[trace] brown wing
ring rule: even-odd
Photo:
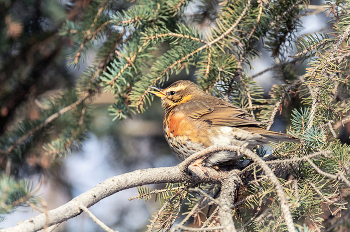
[[[254,125],[259,126],[261,123],[254,120],[251,115],[239,108],[223,100],[218,99],[214,99],[209,99],[205,102],[194,101],[188,102],[183,105],[186,105],[187,110],[191,110],[189,117],[193,118],[198,120],[205,121],[212,125],[223,126],[232,126],[230,127],[241,126]]]
[[[186,103],[187,110],[190,112],[189,117],[190,117],[194,119],[199,119],[205,115],[210,114],[214,111],[214,108],[211,107],[207,104],[197,101],[194,101]]]
[[[272,131],[268,131],[258,126],[263,123],[261,123],[254,120],[250,114],[239,108],[229,103],[222,100],[218,100],[214,103],[210,101],[191,101],[184,104],[179,105],[177,110],[184,112],[189,117],[192,119],[206,122],[208,125],[221,126],[240,127],[238,128],[249,132],[259,134],[255,139],[257,143],[251,145],[255,145],[271,142],[278,142],[282,141],[291,142],[300,142],[300,140],[291,136],[285,134]]]

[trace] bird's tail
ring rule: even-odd
[[[255,133],[257,133],[264,137],[264,139],[263,137],[265,143],[272,142],[276,143],[281,142],[291,142],[300,143],[300,140],[297,138],[283,133],[265,130],[266,129],[256,127],[252,128],[253,127],[245,127],[244,130]]]

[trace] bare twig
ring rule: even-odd
[[[93,214],[92,214],[90,210],[81,203],[79,202],[77,202],[77,204],[81,210],[82,209],[85,213],[87,213],[91,219],[105,231],[108,232],[116,232],[107,226],[101,221]]]
[[[295,194],[295,197],[298,202],[300,200],[299,195],[299,189],[297,180],[293,180],[292,182],[292,186],[294,190]]]
[[[209,50],[208,54],[207,65],[205,74],[204,79],[207,79],[207,77],[209,73],[210,69],[211,55],[212,51],[210,47],[207,49]]]
[[[335,202],[330,200],[325,196],[323,194],[311,181],[307,180],[307,181],[320,196],[329,204],[333,204]]]
[[[326,157],[330,157],[328,156],[333,152],[329,151],[320,151],[303,157],[298,157],[300,158],[295,157],[290,159],[281,160],[267,161],[266,162],[268,165],[282,163],[289,163],[303,161],[308,161],[308,159],[316,157],[322,155]]]
[[[43,231],[46,232],[49,226],[49,220],[50,222],[49,217],[47,206],[47,203],[46,202],[42,200],[41,202],[42,208],[43,206],[44,213],[46,217],[45,224]]]
[[[36,210],[41,213],[45,213],[45,210],[44,210],[40,208],[39,208],[31,202],[30,201],[26,201],[26,204],[32,208],[34,210]]]
[[[130,24],[138,21],[142,19],[141,17],[137,17],[127,20],[118,22],[119,25],[124,24]]]
[[[274,169],[277,167],[281,168],[282,164],[284,164],[289,166],[290,164],[302,161],[307,161],[306,158],[313,158],[318,156],[323,155],[326,157],[330,157],[331,151],[320,151],[306,156],[297,158],[298,157],[290,158],[292,159],[279,160],[265,161],[266,164],[274,168]],[[256,163],[252,163],[252,164],[248,166],[241,171],[241,175],[244,175],[244,173],[248,173],[250,176],[250,172],[248,172],[258,164]],[[253,183],[255,182],[253,181],[252,181]],[[284,171],[286,171],[285,169]],[[249,183],[251,183],[250,181]]]
[[[268,72],[277,68],[281,66],[283,64],[277,64],[275,65],[274,65],[266,69],[255,74],[250,77],[252,79],[253,79],[266,73],[267,72]]]
[[[201,197],[200,199],[192,209],[186,216],[179,224],[174,226],[174,228],[170,231],[176,231],[178,227],[178,226],[182,226],[196,213],[197,213],[198,210],[200,205],[205,198],[206,197]]]
[[[264,220],[265,220],[271,216],[271,212],[270,214],[271,208],[266,208],[256,219],[257,222],[260,223]]]
[[[273,110],[271,113],[266,129],[266,130],[270,130],[270,129],[274,122],[274,119],[277,113],[278,109],[279,109],[285,94],[286,93],[283,93],[279,100],[275,103]]]
[[[210,216],[203,224],[201,228],[204,228],[209,225],[209,224],[213,218],[214,216],[215,218],[217,211],[218,213],[219,207],[216,207]]]
[[[258,183],[268,178],[265,176],[259,179],[254,180],[249,182],[248,185],[250,185]]]
[[[332,123],[334,121],[330,121],[326,124],[328,125],[331,132],[334,138],[337,138],[337,136],[333,128]]]
[[[350,181],[343,175],[344,174],[340,172],[336,175],[344,182],[345,182],[348,187],[350,187]]]
[[[47,232],[51,232],[55,230],[60,224],[61,226],[61,223],[58,223],[58,224],[50,226],[47,230]]]
[[[200,228],[192,228],[181,225],[176,225],[176,229],[173,231],[177,231],[177,229],[180,229],[180,231],[196,231],[194,232],[200,231],[198,232],[203,231],[211,231],[222,230],[225,228],[222,226],[216,227]]]
[[[250,196],[249,196],[243,199],[238,202],[237,202],[234,204],[233,204],[232,208],[235,208],[241,205],[247,201],[255,197],[256,196],[252,195]]]
[[[315,170],[320,174],[326,177],[328,177],[332,179],[337,180],[340,178],[349,188],[350,186],[350,181],[346,179],[344,175],[340,172],[336,175],[331,174],[323,171],[318,167],[317,166],[317,165],[312,162],[310,158],[307,157],[306,159]]]
[[[330,7],[327,5],[316,5],[308,4],[307,7],[309,10],[316,10],[323,9],[321,10],[326,10]]]
[[[216,204],[219,205],[219,202],[207,193],[205,192],[201,189],[197,187],[198,188],[194,188],[188,189],[191,191],[198,192],[206,197],[212,201]]]

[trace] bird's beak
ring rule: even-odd
[[[158,97],[165,97],[166,96],[159,88],[151,86],[148,87],[154,89],[157,91],[148,91]]]

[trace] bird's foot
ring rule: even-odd
[[[206,168],[204,168],[202,164],[203,160],[207,157],[203,157],[203,158],[198,159],[194,161],[194,162],[190,164],[188,168],[191,170],[192,167],[199,167],[203,172],[203,173],[207,175],[208,174],[208,170],[207,172]]]

